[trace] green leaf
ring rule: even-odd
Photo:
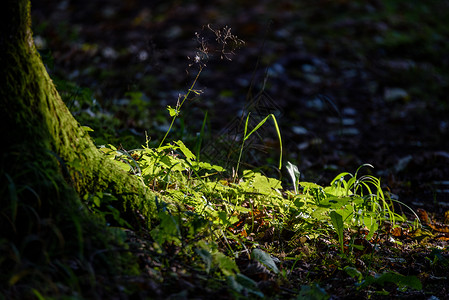
[[[43,296],[42,295],[38,290],[34,289],[32,291],[34,295],[35,295],[38,300],[45,300],[45,297]]]
[[[179,148],[184,155],[188,160],[195,160],[196,158],[194,154],[189,150],[181,140],[177,141],[174,143],[179,146]]]
[[[95,195],[93,197],[93,203],[94,203],[96,207],[100,207],[101,203],[101,201],[100,197],[99,197]]]
[[[227,279],[228,284],[232,289],[240,294],[244,295],[248,293],[250,293],[262,298],[264,297],[264,294],[261,292],[259,290],[256,282],[248,277],[240,273],[239,273],[234,276],[228,276]]]
[[[254,188],[255,192],[263,194],[271,194],[273,191],[273,189],[278,189],[282,188],[281,183],[279,180],[272,178],[267,177],[257,172],[255,172],[246,170],[245,169],[243,178],[250,181],[251,182],[251,186]]]
[[[275,273],[278,274],[279,272],[279,270],[276,265],[274,261],[271,256],[267,253],[260,249],[254,249],[251,254],[251,257],[264,265],[270,269]]]
[[[86,132],[93,132],[94,130],[88,126],[81,126],[82,129]]]
[[[223,167],[216,165],[211,165],[210,163],[204,162],[198,162],[197,167],[202,170],[214,170],[219,172],[223,172],[225,169]]]
[[[303,187],[303,188],[307,190],[310,189],[321,189],[319,190],[323,189],[322,186],[319,185],[315,183],[309,182],[299,182],[299,185]]]
[[[341,215],[334,211],[331,211],[330,214],[331,220],[334,227],[338,235],[341,251],[344,252],[344,239],[343,230],[344,228],[343,219]]]
[[[371,214],[368,216],[364,217],[364,222],[365,226],[369,229],[369,233],[366,237],[367,240],[369,240],[373,237],[379,226],[376,218],[373,217],[371,212]]]
[[[333,184],[333,185],[325,187],[324,190],[325,193],[336,197],[340,197],[347,196],[346,189],[344,186]]]
[[[316,219],[321,221],[326,220],[329,218],[327,212],[328,214],[329,209],[324,207],[316,207],[316,209],[312,212],[311,216]]]
[[[234,275],[239,272],[239,270],[234,260],[224,254],[220,252],[216,252],[218,253],[213,254],[213,260],[214,262],[225,276],[230,276]]]
[[[350,197],[340,197],[330,196],[320,202],[318,206],[330,208],[331,209],[338,209],[343,207],[350,203],[352,200],[352,198]]]
[[[150,233],[153,239],[160,245],[164,244],[166,242],[173,242],[177,245],[181,245],[180,236],[180,230],[179,225],[176,219],[170,214],[166,212],[162,211],[158,215],[161,222],[157,227],[153,229]]]

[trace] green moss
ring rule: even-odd
[[[118,274],[137,267],[129,254],[106,252],[87,259],[87,254],[114,247],[125,247],[118,242],[117,235],[91,215],[80,200],[83,195],[107,190],[119,200],[117,208],[131,218],[135,218],[131,208],[143,208],[146,216],[151,216],[154,208],[152,196],[136,178],[118,168],[97,149],[91,139],[72,116],[58,94],[34,46],[29,43],[29,1],[7,1],[7,7],[14,16],[10,17],[11,25],[1,27],[0,36],[2,43],[0,50],[1,79],[0,94],[0,120],[2,124],[2,140],[6,141],[0,159],[1,182],[0,215],[0,249],[5,255],[0,260],[0,290],[4,291],[26,282],[47,294],[56,292],[59,288],[52,282],[59,281],[61,286],[70,286],[65,290],[73,290],[82,294],[81,286],[94,288],[96,273],[113,271]],[[71,264],[78,263],[77,270],[87,275],[83,280],[70,275]],[[95,264],[98,268],[92,273]]]

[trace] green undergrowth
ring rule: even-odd
[[[397,207],[409,208],[384,189],[381,180],[370,173],[371,165],[365,163],[352,173],[342,171],[326,186],[302,180],[299,168],[290,162],[283,166],[281,133],[275,115],[269,115],[252,128],[248,128],[251,114],[247,113],[243,135],[237,139],[241,144],[237,163],[232,170],[199,159],[200,144],[192,151],[183,140],[166,141],[181,117],[181,108],[191,95],[198,96],[201,92],[194,87],[205,65],[200,61],[206,54],[206,47],[198,51],[199,70],[186,95],[179,97],[175,107],[167,107],[171,121],[161,142],[156,144],[148,139],[140,149],[129,149],[112,145],[119,137],[114,129],[116,120],[96,106],[91,94],[74,86],[59,87],[68,91],[66,102],[80,122],[94,128],[93,132],[86,128],[94,138],[101,151],[120,168],[139,178],[143,186],[154,193],[158,220],[150,224],[146,223],[147,217],[138,212],[141,228],[134,227],[118,208],[117,199],[106,192],[84,195],[84,202],[89,210],[108,226],[128,236],[129,252],[139,253],[140,265],[151,280],[166,290],[153,296],[163,296],[178,291],[173,297],[202,296],[203,290],[198,293],[198,285],[218,290],[225,286],[228,294],[234,298],[261,297],[297,297],[301,299],[329,299],[329,294],[322,286],[333,278],[352,286],[352,293],[367,296],[363,291],[387,296],[390,291],[383,289],[383,285],[393,285],[401,292],[422,289],[422,285],[416,276],[398,273],[393,267],[387,267],[380,248],[392,247],[390,261],[403,262],[395,249],[402,244],[392,233],[399,230],[414,230],[421,226],[418,221],[411,223]],[[268,121],[273,122],[280,146],[279,174],[286,174],[289,180],[270,177],[255,169],[243,169],[243,148],[250,136]],[[128,103],[137,107],[136,114],[150,110],[140,94],[132,94]],[[187,287],[181,287],[170,291],[172,284],[185,281],[194,282]],[[77,102],[70,102],[72,95],[77,95]],[[146,119],[137,115],[130,119]],[[182,294],[187,290],[193,294]]]
[[[153,251],[162,257],[169,255],[171,260],[182,258],[198,270],[226,281],[230,290],[237,296],[249,294],[262,297],[265,293],[256,285],[257,277],[240,269],[237,263],[242,260],[256,261],[262,265],[267,276],[276,276],[281,280],[287,281],[296,262],[302,260],[314,260],[318,256],[323,243],[328,243],[327,251],[336,253],[333,264],[338,260],[339,268],[358,280],[358,289],[380,281],[399,282],[402,288],[422,288],[417,277],[403,277],[399,274],[386,272],[381,278],[370,276],[366,277],[354,266],[356,259],[362,259],[367,264],[375,264],[376,259],[373,255],[373,246],[386,225],[392,230],[406,222],[406,218],[394,210],[394,199],[381,188],[381,180],[371,175],[360,175],[363,170],[373,166],[363,165],[353,174],[346,172],[338,174],[330,184],[325,186],[299,180],[300,176],[298,168],[288,162],[286,170],[290,176],[293,190],[284,188],[280,179],[267,177],[259,172],[251,170],[243,170],[239,176],[225,177],[226,172],[222,167],[198,160],[182,141],[176,141],[156,148],[144,147],[132,150],[118,149],[111,145],[101,147],[101,151],[123,169],[139,177],[144,185],[155,192],[159,221],[150,231]],[[301,293],[319,293],[320,289],[304,286]],[[100,198],[90,204],[100,207]],[[125,220],[121,224],[120,215],[115,215],[120,225],[125,226]],[[406,227],[415,228],[419,225],[410,223]]]
[[[281,134],[275,115],[268,115],[252,128],[249,128],[250,112],[246,114],[242,135],[239,139],[240,149],[236,164],[231,170],[199,159],[200,145],[192,151],[182,139],[166,143],[169,133],[177,135],[174,127],[181,115],[181,108],[191,94],[197,96],[201,93],[194,86],[205,65],[200,65],[198,73],[186,95],[180,96],[175,107],[167,106],[171,122],[161,142],[157,144],[147,137],[145,145],[137,149],[128,149],[107,144],[98,148],[120,168],[138,178],[146,189],[150,189],[155,195],[157,222],[146,223],[146,216],[140,214],[141,228],[134,228],[117,208],[117,199],[105,192],[84,196],[86,206],[109,226],[144,233],[145,238],[138,239],[137,248],[151,258],[142,266],[164,288],[197,276],[196,284],[219,290],[224,286],[231,297],[276,297],[275,291],[287,286],[289,291],[284,296],[296,295],[301,299],[327,299],[330,295],[319,285],[339,273],[339,280],[351,280],[353,293],[363,295],[363,291],[389,293],[381,288],[384,284],[395,285],[402,291],[423,289],[421,283],[416,276],[407,276],[385,267],[385,262],[379,253],[380,244],[387,240],[399,246],[401,242],[391,237],[391,232],[404,229],[413,230],[420,226],[419,222],[409,223],[404,214],[395,210],[399,206],[414,212],[382,188],[381,180],[370,173],[372,166],[368,164],[361,165],[354,173],[341,172],[326,186],[302,180],[298,167],[289,162],[283,167]],[[271,120],[279,141],[281,154],[278,163],[279,174],[287,174],[288,180],[270,177],[256,169],[244,169],[243,150],[248,139]],[[198,291],[192,286],[187,293],[197,295]],[[101,145],[101,133],[95,140]],[[185,288],[181,288],[180,296],[185,296]],[[184,271],[173,271],[174,266]],[[162,294],[171,292],[169,288]]]

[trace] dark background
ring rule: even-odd
[[[199,52],[197,32],[208,46],[208,54],[199,62],[206,65],[195,88],[202,91],[200,97],[187,101],[173,131],[167,140],[182,139],[193,149],[198,146],[198,137],[207,111],[207,119],[201,148],[202,158],[226,165],[230,170],[235,162],[222,153],[211,151],[211,145],[219,145],[222,152],[236,151],[240,145],[227,140],[231,133],[243,133],[242,126],[238,127],[243,112],[253,111],[253,123],[262,119],[265,113],[275,113],[280,126],[284,145],[284,158],[297,165],[302,174],[302,180],[326,184],[342,171],[354,172],[363,163],[371,163],[375,169],[365,171],[382,178],[386,188],[407,204],[440,213],[448,209],[449,201],[449,83],[449,1],[344,1],[270,1],[266,0],[252,1],[32,1],[33,26],[36,42],[47,67],[66,103],[81,123],[95,129],[93,136],[98,144],[109,142],[130,149],[145,143],[145,131],[156,146],[163,136],[170,121],[166,106],[175,107],[179,94],[185,94],[197,74],[199,65],[192,60]],[[279,176],[275,170],[279,153],[273,122],[269,121],[246,148],[244,160],[246,167],[256,167],[273,176]],[[215,30],[228,26],[245,43],[227,60],[208,25]],[[232,50],[233,43],[228,43],[224,51]],[[288,180],[287,172],[281,174]]]

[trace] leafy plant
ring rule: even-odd
[[[344,237],[343,228],[344,230],[343,223],[343,219],[341,215],[334,211],[331,211],[330,213],[330,217],[333,225],[338,235],[340,245],[341,249],[341,252],[344,253]]]
[[[251,254],[251,256],[253,259],[258,261],[267,267],[271,270],[276,274],[280,273],[279,272],[279,270],[271,256],[267,253],[260,249],[254,249]]]
[[[224,167],[200,161],[201,146],[207,117],[206,113],[196,145],[189,150],[187,139],[168,141],[168,136],[178,120],[183,131],[182,110],[191,99],[202,93],[196,87],[205,65],[202,61],[208,56],[203,39],[198,36],[201,45],[199,51],[192,59],[192,63],[200,68],[185,95],[179,95],[175,107],[167,106],[170,124],[163,137],[153,148],[147,143],[139,149],[127,150],[123,147],[103,146],[100,150],[125,171],[139,177],[142,183],[154,191],[159,223],[154,223],[146,238],[152,241],[151,247],[134,250],[141,255],[152,255],[151,260],[157,261],[157,266],[148,273],[171,269],[170,261],[175,261],[178,267],[183,259],[189,262],[188,272],[198,268],[201,272],[197,278],[218,278],[217,282],[226,282],[236,298],[249,296],[264,297],[255,280],[241,273],[236,259],[247,256],[260,263],[282,279],[301,278],[301,283],[293,286],[289,292],[298,294],[297,299],[327,299],[331,297],[315,282],[322,280],[323,271],[317,275],[310,261],[323,261],[322,265],[332,279],[335,270],[340,269],[342,257],[351,264],[343,270],[356,280],[360,289],[374,285],[397,284],[400,290],[423,288],[416,277],[403,275],[390,271],[365,278],[361,271],[367,258],[356,252],[334,256],[335,245],[344,254],[355,249],[371,251],[371,258],[378,254],[377,243],[388,237],[406,219],[395,212],[393,202],[413,210],[383,190],[380,179],[370,175],[360,175],[370,164],[363,164],[354,173],[342,172],[327,186],[301,180],[299,168],[288,161],[286,168],[293,184],[293,192],[282,188],[280,179],[267,177],[259,170],[240,170],[244,164],[243,149],[270,117],[274,123],[281,147],[278,169],[282,167],[283,144],[275,115],[268,115],[253,128],[249,128],[250,113],[247,116],[235,174],[230,180],[223,175]],[[93,119],[90,131],[98,144],[123,143],[123,139],[117,139],[117,120],[101,113],[101,109],[89,90],[58,81],[58,87],[66,103],[80,121]],[[400,11],[412,19],[419,17],[434,17],[426,5],[413,6],[400,4],[395,1],[385,1],[385,9],[370,6],[368,10],[382,21],[382,26],[373,25],[371,16],[366,23],[377,33],[376,43],[393,50],[423,39],[402,30],[404,18],[395,19],[393,12]],[[84,196],[87,208],[106,223],[122,227],[131,227],[117,209],[118,201],[105,191]],[[52,220],[35,218],[38,214],[16,196],[22,189],[36,196],[36,200],[41,202],[36,192],[26,187],[16,186],[7,174],[11,202],[2,209],[4,224],[15,224],[18,210],[29,210],[28,215],[36,220],[38,232]],[[36,237],[33,232],[21,247],[0,243],[2,249],[11,258],[27,267],[33,264],[27,261],[22,254],[36,242],[43,244],[45,236]],[[135,112],[130,119],[143,119],[143,112],[151,111],[142,92],[126,93],[127,103]],[[448,263],[444,250],[434,249],[425,257],[434,269],[447,268]],[[221,55],[226,58],[233,52],[225,49],[227,39],[237,40],[227,27],[217,31],[208,26],[222,46]],[[81,293],[83,285],[78,282],[78,268],[71,268],[75,261],[70,260],[68,265],[55,264],[74,282],[75,293]],[[424,40],[432,39],[427,47],[442,50],[442,34],[427,34]],[[8,283],[13,286],[28,275],[28,268],[18,269]],[[371,250],[354,244],[355,237],[376,244]],[[318,96],[322,102],[327,102],[338,115],[342,126],[343,122],[340,112],[332,100]],[[376,268],[383,270],[389,267],[374,261],[365,271],[370,272]],[[408,74],[413,76],[422,71],[420,65],[411,61],[412,69]],[[367,9],[363,1],[355,1],[352,6],[358,9]],[[36,289],[29,289],[40,300],[46,296]],[[66,163],[76,170],[78,164],[77,160]],[[8,258],[0,258],[2,265],[8,265]],[[434,32],[426,27],[420,34]],[[59,228],[53,227],[54,235],[58,236]],[[343,25],[336,30],[346,30],[349,26]],[[418,227],[419,220],[416,215],[414,228]],[[353,267],[356,256],[359,269]],[[279,277],[273,281],[276,291]],[[433,234],[427,233],[426,239],[434,238]],[[127,236],[119,227],[117,233]],[[304,276],[296,276],[303,271],[308,273]],[[32,276],[40,277],[39,270]],[[409,7],[416,9],[411,15]],[[288,260],[294,261],[293,265],[287,264]],[[95,282],[95,276],[91,276],[90,281]],[[276,255],[282,260],[277,264]],[[177,272],[169,272],[175,278]],[[170,276],[160,277],[161,281]],[[423,47],[414,47],[420,51]],[[265,277],[260,283],[266,283]],[[100,137],[95,135],[101,131]]]
[[[206,273],[225,277],[229,287],[239,296],[250,294],[262,297],[255,281],[241,273],[234,259],[240,253],[246,253],[275,274],[287,274],[284,270],[280,271],[268,246],[267,253],[259,248],[259,241],[270,239],[279,247],[293,249],[297,244],[294,240],[297,236],[301,242],[318,241],[327,238],[332,230],[337,234],[340,251],[345,254],[346,249],[364,248],[353,243],[351,238],[350,247],[346,247],[345,232],[354,236],[359,228],[369,231],[363,239],[371,240],[384,221],[388,221],[393,227],[404,218],[394,212],[392,202],[388,193],[384,193],[379,179],[371,175],[360,175],[362,167],[373,167],[369,164],[361,165],[354,174],[343,172],[337,175],[328,186],[321,186],[313,182],[301,181],[299,168],[288,161],[286,168],[293,184],[293,192],[284,190],[280,180],[268,177],[254,170],[244,170],[239,174],[245,142],[265,124],[268,119],[272,119],[278,136],[280,146],[279,169],[282,169],[282,139],[276,117],[272,114],[268,115],[253,128],[248,128],[251,114],[247,115],[236,168],[233,179],[222,178],[223,167],[201,161],[199,156],[201,141],[197,143],[195,154],[180,140],[164,144],[183,106],[192,94],[200,95],[201,91],[194,89],[205,65],[200,63],[198,72],[186,94],[179,97],[175,107],[166,106],[172,122],[158,146],[154,148],[150,147],[148,139],[142,148],[130,150],[118,149],[111,145],[104,146],[100,149],[124,170],[138,176],[145,185],[156,193],[159,220],[159,224],[153,227],[150,234],[155,243],[155,247],[161,254],[175,251],[175,255],[195,256]],[[299,299],[328,299],[327,293],[317,285],[303,285],[299,294]],[[345,268],[346,272],[359,281],[361,287],[374,283],[381,283],[398,279],[390,274],[378,279],[364,278],[356,268]],[[86,200],[92,209],[98,209],[108,202],[99,195],[92,195]],[[412,279],[400,277],[400,285],[407,287],[418,287]],[[293,238],[282,242],[281,235],[294,231]],[[112,212],[112,217],[121,225],[125,226],[130,224],[120,223],[120,217]],[[111,212],[103,210],[98,212],[105,216]],[[205,120],[200,131],[204,132]],[[198,56],[195,61],[200,62],[202,58]],[[203,47],[200,52],[207,56]],[[137,93],[133,99],[141,97]]]
[[[114,225],[129,228],[133,228],[121,215],[119,209],[114,206],[114,204],[118,204],[119,200],[110,193],[106,192],[97,192],[93,194],[87,194],[84,196],[84,200],[90,210],[100,218],[108,225]]]
[[[164,143],[173,126],[176,119],[179,115],[182,107],[184,103],[189,97],[191,93],[193,93],[197,95],[201,95],[201,91],[197,90],[194,89],[195,86],[202,71],[203,71],[204,65],[200,65],[199,70],[193,82],[185,95],[179,97],[175,108],[173,108],[169,105],[168,104],[167,109],[172,120],[167,131],[165,135],[162,139],[159,145],[160,148]]]

